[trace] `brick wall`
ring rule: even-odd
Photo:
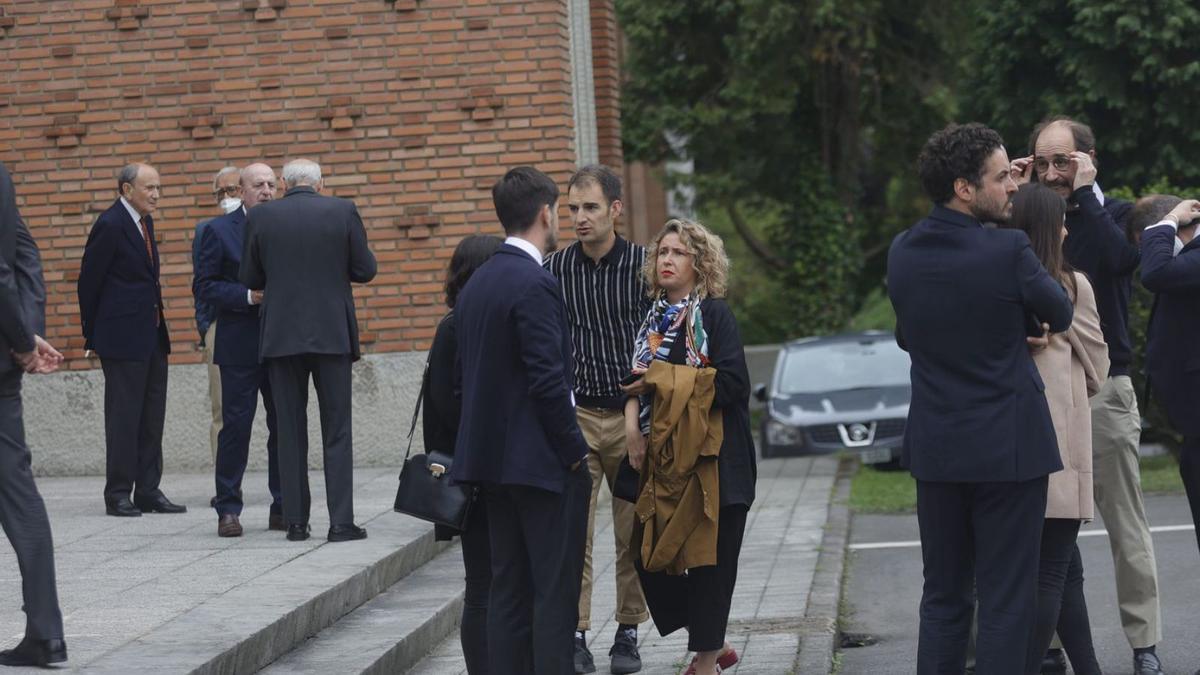
[[[590,5],[591,11],[593,76],[596,95],[596,113],[597,135],[600,162],[608,166],[618,173],[622,173],[624,165],[621,138],[620,113],[620,94],[621,76],[619,54],[620,37],[613,0],[593,0]]]
[[[115,173],[127,161],[148,161],[160,171],[165,189],[155,220],[161,255],[166,310],[174,347],[172,364],[199,361],[192,311],[190,246],[196,221],[215,215],[210,182],[218,168],[263,159],[280,171],[284,159],[306,155],[322,163],[329,192],[357,201],[381,269],[374,283],[356,290],[364,352],[388,352],[425,348],[441,313],[441,274],[454,244],[467,233],[497,231],[489,187],[508,166],[533,163],[564,185],[574,163],[566,0],[239,0],[172,2],[157,0],[0,1],[0,157],[14,174],[20,207],[42,249],[48,287],[48,335],[78,369],[98,366],[83,358],[75,291],[80,255],[92,222],[115,198]],[[610,164],[619,162],[619,135],[614,102],[603,115]],[[596,30],[615,33],[610,2],[598,2]],[[615,66],[605,54],[595,62],[613,71],[602,85],[615,96]]]

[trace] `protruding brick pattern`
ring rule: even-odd
[[[261,22],[272,21],[278,18],[279,14],[287,5],[287,0],[242,0],[242,10],[254,13],[254,19]]]
[[[164,188],[155,219],[168,324],[172,331],[172,363],[199,362],[191,287],[191,246],[196,222],[218,214],[211,192],[212,177],[221,167],[265,160],[279,171],[287,158],[309,157],[322,163],[328,194],[355,199],[380,265],[376,280],[355,292],[363,344],[367,353],[425,349],[443,312],[444,270],[454,246],[465,234],[499,232],[489,189],[509,166],[536,165],[564,186],[574,164],[566,0],[372,0],[265,0],[220,2],[0,0],[11,26],[2,32],[6,66],[0,74],[0,157],[15,177],[19,205],[41,247],[48,288],[48,334],[76,369],[99,365],[83,358],[75,287],[82,250],[95,216],[115,199],[115,174],[127,161],[150,161],[160,172]],[[327,39],[330,28],[346,30],[350,39]],[[136,30],[114,30],[133,20]]]
[[[115,22],[116,28],[122,31],[133,31],[141,27],[142,22],[150,16],[150,7],[139,4],[136,0],[116,0],[113,6],[106,10],[105,15],[108,20]]]
[[[0,39],[6,36],[8,30],[14,27],[16,23],[15,18],[6,14],[5,8],[0,7]]]

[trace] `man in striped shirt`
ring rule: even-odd
[[[596,670],[585,635],[590,626],[592,582],[592,547],[596,503],[603,478],[611,490],[626,449],[623,409],[626,397],[620,387],[620,380],[631,372],[631,360],[637,331],[650,307],[641,271],[645,258],[645,249],[616,235],[614,225],[622,210],[620,178],[605,166],[587,165],[575,173],[568,184],[568,203],[577,241],[546,259],[545,266],[559,280],[563,292],[574,355],[575,394],[579,426],[590,449],[587,459],[592,479],[592,487],[585,558],[575,642],[575,673],[590,673]],[[635,518],[633,504],[614,498],[612,510],[616,546],[617,632],[610,652],[612,673],[634,673],[642,669],[637,647],[637,625],[650,619],[634,566],[637,550],[629,545]]]

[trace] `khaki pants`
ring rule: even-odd
[[[606,480],[611,492],[620,462],[626,454],[623,411],[580,407],[576,409],[578,423],[590,450],[587,458],[592,481],[592,488],[589,509],[582,584],[579,602],[579,620],[577,629],[582,631],[590,630],[591,602],[593,581],[592,546],[595,528],[595,512],[602,479]],[[637,549],[630,546],[635,514],[634,504],[614,498],[612,502],[613,527],[616,555],[615,561],[617,600],[615,618],[620,623],[637,625],[650,619],[634,563]]]
[[[216,320],[209,325],[205,335],[205,345],[203,353],[207,369],[211,410],[210,439],[211,452],[214,464],[216,460],[218,445],[218,435],[222,427],[222,403],[220,369],[213,361],[215,346]]]
[[[1141,490],[1139,461],[1140,419],[1133,384],[1129,376],[1109,377],[1098,394],[1091,399],[1093,431],[1093,471],[1095,504],[1109,533],[1109,541],[1114,562],[1118,601],[1123,629],[1132,648],[1155,646],[1161,639],[1161,616],[1155,555]]]

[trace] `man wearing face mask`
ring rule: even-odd
[[[1063,252],[1070,265],[1087,274],[1093,285],[1105,341],[1109,348],[1110,368],[1104,387],[1092,398],[1094,498],[1106,526],[1114,563],[1120,614],[1125,634],[1133,652],[1135,675],[1157,675],[1163,671],[1154,649],[1162,637],[1158,581],[1153,547],[1140,486],[1139,448],[1141,421],[1130,371],[1132,356],[1128,309],[1132,277],[1141,259],[1124,226],[1132,207],[1128,202],[1107,198],[1098,186],[1095,137],[1088,125],[1060,116],[1036,125],[1030,138],[1031,155],[1013,162],[1014,179],[1041,181],[1069,202]]]
[[[167,386],[167,358],[170,348],[159,280],[160,263],[151,214],[156,209],[162,188],[158,172],[150,165],[135,163],[123,167],[118,174],[118,200],[97,218],[85,245],[77,285],[82,330],[86,349],[95,351],[101,361],[105,382],[106,483],[104,490],[106,513],[113,516],[141,516],[143,512],[184,513],[187,507],[170,502],[159,488],[162,472],[162,442]]]
[[[218,435],[222,426],[220,373],[213,361],[213,344],[215,328],[216,310],[197,296],[194,296],[195,317],[200,339],[199,345],[203,353],[207,367],[212,420],[210,426],[210,445],[213,459],[215,464],[218,448]],[[213,182],[213,194],[221,214],[228,214],[241,207],[241,197],[240,172],[238,167],[228,166],[221,169],[215,176]],[[197,267],[201,240],[204,232],[214,218],[206,218],[197,224],[192,242],[192,255],[193,271]]]
[[[265,368],[258,360],[259,313],[264,291],[251,291],[238,280],[247,210],[274,199],[276,180],[274,170],[266,164],[254,163],[240,171],[242,201],[232,212],[211,221],[202,236],[194,275],[193,292],[198,301],[215,308],[219,325],[212,342],[215,362],[220,370],[221,390],[224,396],[223,418],[215,469],[216,495],[211,503],[218,515],[218,537],[238,537],[243,533],[240,517],[243,506],[241,484],[247,463],[251,432],[260,390],[263,398],[268,428],[268,484],[272,499],[268,529],[284,531],[277,451],[276,419],[272,392]]]

